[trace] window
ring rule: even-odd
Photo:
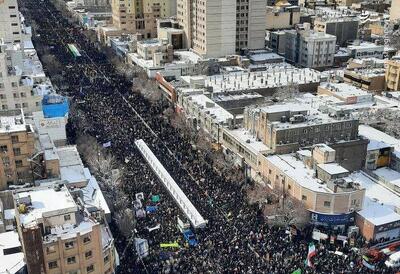
[[[94,265],[91,265],[86,268],[88,274],[89,273],[90,273],[94,271]]]
[[[107,263],[109,260],[109,255],[108,255],[104,257],[104,263]]]
[[[10,162],[9,157],[2,157],[2,159],[3,165],[7,165],[6,166],[10,164]]]
[[[88,259],[92,257],[92,251],[89,251],[85,252],[85,258]]]
[[[26,96],[25,92],[21,92],[20,95],[22,98],[26,97]]]
[[[50,254],[56,252],[56,246],[54,245],[50,246],[49,245],[46,249],[47,254]]]
[[[302,196],[302,200],[305,201],[307,200],[307,196],[303,195]]]
[[[324,207],[330,207],[331,206],[331,202],[329,201],[324,201]]]
[[[28,103],[23,103],[22,106],[24,108],[28,108]]]
[[[20,142],[19,141],[19,139],[17,135],[13,135],[12,137],[11,135],[11,140],[13,144],[16,143]]]
[[[0,94],[0,99],[3,99],[1,100],[6,99],[6,95],[4,94]]]
[[[91,240],[90,236],[85,236],[83,240],[83,244],[84,242],[85,244],[90,242]]]
[[[74,247],[74,242],[72,241],[67,242],[65,243],[65,247],[66,249],[70,249]]]
[[[291,185],[288,185],[288,190],[292,189],[291,188]]]
[[[58,267],[57,261],[52,261],[48,263],[49,269],[53,269]]]
[[[66,221],[71,220],[71,216],[69,215],[64,215],[64,221]]]
[[[15,104],[15,108],[19,109],[20,107],[21,109],[21,105],[19,104]]]
[[[13,148],[13,152],[15,156],[17,156],[21,155],[21,149],[19,148]]]
[[[16,160],[15,163],[16,167],[18,168],[23,166],[23,164],[22,160]]]
[[[68,257],[67,260],[67,264],[75,264],[76,262],[76,260],[75,256],[71,256],[73,257]]]
[[[7,145],[0,145],[0,151],[3,152],[7,152],[8,150]]]

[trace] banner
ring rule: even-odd
[[[111,141],[107,141],[109,142],[103,143],[103,148],[106,148],[111,147]]]

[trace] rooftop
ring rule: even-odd
[[[258,156],[258,153],[265,153],[271,150],[270,149],[270,148],[263,143],[262,141],[258,141],[253,134],[252,134],[248,131],[244,129],[239,129],[231,130],[225,129],[225,133],[226,132],[231,135],[237,140],[245,147],[254,154]]]
[[[214,102],[208,97],[206,95],[200,94],[198,95],[191,95],[190,97],[192,102],[197,105],[201,107],[204,111],[208,111],[210,116],[214,118],[214,120],[218,123],[225,122],[229,119],[233,119],[233,115],[229,112]]]
[[[343,167],[336,163],[330,163],[326,164],[318,164],[318,168],[319,167],[323,170],[327,172],[327,173],[331,175],[335,175],[339,174],[348,173],[349,171]]]
[[[21,224],[26,228],[35,226],[42,221],[43,217],[49,217],[67,213],[70,212],[77,212],[78,207],[67,188],[63,187],[58,191],[52,187],[39,189],[33,189],[29,191],[17,193],[15,197],[18,206],[20,204],[26,204],[26,211],[21,211],[19,215]]]
[[[358,44],[349,45],[348,48],[351,50],[362,50],[374,48],[377,50],[378,49],[384,50],[384,46],[382,45],[376,45],[375,43],[367,42],[362,42]]]
[[[394,212],[400,209],[400,197],[389,190],[383,186],[374,182],[369,176],[362,172],[355,172],[349,176],[362,187],[366,190],[364,199],[363,210],[359,211],[358,213],[369,221],[376,225],[384,224],[390,222],[400,220],[400,215]]]
[[[271,163],[285,173],[285,175],[289,177],[303,187],[315,192],[335,194],[335,192],[329,188],[326,183],[319,179],[315,177],[315,171],[310,168],[304,164],[304,162],[296,158],[294,154],[287,154],[283,155],[276,155],[266,156],[269,162]],[[355,190],[354,188],[350,188],[350,192]],[[346,177],[345,180],[350,180],[350,178]]]
[[[295,83],[299,85],[309,83],[320,83],[320,72],[307,68],[302,69],[273,67],[273,68],[267,71],[251,72],[235,72],[224,75],[202,76],[205,80],[205,87],[213,87],[214,92],[223,92],[247,90],[252,90],[272,88],[287,86]],[[190,76],[181,78],[190,84]]]
[[[331,83],[322,83],[321,86],[322,87],[331,91],[332,93],[341,97],[345,97],[345,98],[357,96],[364,96],[371,97],[372,100],[372,94],[364,90],[347,83],[333,83],[329,82]]]
[[[15,132],[28,131],[33,132],[31,126],[26,124],[25,121],[24,114],[22,109],[18,109],[14,110],[0,111],[0,133],[8,133]]]
[[[19,236],[17,232],[13,231],[8,232],[0,233],[0,273],[14,274],[18,272],[25,266],[24,257],[22,250],[21,244],[19,240]]]

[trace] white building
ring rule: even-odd
[[[304,30],[289,30],[285,31],[285,39],[286,43],[285,54],[285,58],[289,61],[297,64],[303,67],[314,68],[318,68],[329,67],[333,65],[336,43],[336,36],[316,31],[310,30],[308,24],[304,24]]]
[[[384,45],[377,45],[374,43],[367,42],[363,42],[361,43],[357,43],[353,45],[348,46],[348,50],[349,50],[352,57],[360,59],[367,58],[376,58],[383,59],[384,53]]]
[[[0,105],[2,110],[23,108],[25,113],[31,114],[30,113],[41,110],[41,101],[44,95],[49,94],[54,92],[51,82],[44,74],[41,63],[31,43],[24,43],[24,47],[22,49],[21,44],[5,44],[0,42]]]
[[[0,39],[4,39],[5,42],[12,43],[17,43],[21,42],[23,37],[22,33],[21,24],[20,14],[19,13],[17,0],[2,0],[0,3]]]

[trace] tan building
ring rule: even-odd
[[[44,273],[82,273],[110,274],[115,272],[115,254],[114,241],[109,228],[104,218],[104,213],[102,209],[86,203],[82,193],[75,190],[69,190],[60,182],[47,187],[40,187],[18,192],[13,196],[16,210],[16,219],[19,236],[22,243],[23,251],[25,255],[28,272],[37,274]]]
[[[0,111],[0,151],[1,155],[0,168],[0,190],[4,190],[8,188],[9,185],[14,184],[23,183],[32,181],[31,166],[28,158],[32,156],[35,150],[34,145],[34,131],[31,125],[26,124],[23,112],[22,110],[14,110],[10,111]]]
[[[293,28],[296,24],[300,23],[300,8],[296,6],[278,5],[282,2],[278,2],[276,6],[266,6],[266,29],[271,30],[288,29]]]
[[[336,119],[311,107],[310,105],[298,103],[287,103],[255,108],[246,108],[244,115],[244,127],[252,132],[276,153],[288,153],[296,151],[303,146],[307,146],[323,142],[334,142],[340,140],[353,140],[357,138],[359,121],[351,118],[343,119]]]
[[[265,0],[256,0],[248,1],[236,0],[236,52],[239,53],[243,49],[260,49],[265,48],[265,20],[266,14],[264,13],[265,5]]]
[[[390,10],[390,21],[395,22],[399,20],[400,18],[400,0],[392,0]]]
[[[163,63],[168,63],[172,62],[173,58],[173,49],[172,45],[160,40],[156,39],[150,39],[146,40],[140,41],[137,44],[137,54],[145,60],[153,60],[154,66],[158,66]]]
[[[4,42],[10,43],[18,43],[22,41],[23,35],[21,30],[21,26],[20,15],[18,9],[18,5],[17,0],[2,0],[0,3],[0,39],[4,39]]]
[[[348,83],[354,86],[370,91],[380,92],[385,89],[385,68],[373,68],[371,69],[353,69],[355,70],[346,69],[344,72],[344,82]]]
[[[248,1],[234,0],[221,0],[217,1],[205,0],[177,0],[177,19],[181,27],[185,32],[185,42],[188,47],[201,56],[208,58],[222,57],[234,54],[243,49],[259,49],[265,47],[265,1],[261,0]]]
[[[121,34],[128,34],[141,33],[146,38],[153,38],[157,37],[157,24],[156,20],[159,18],[164,18],[176,15],[175,14],[175,8],[174,1],[164,0],[112,0],[112,15],[113,27]],[[114,36],[115,31],[114,29],[110,29]]]
[[[274,189],[283,193],[283,195],[289,195],[304,203],[307,209],[313,213],[318,214],[328,214],[332,215],[351,214],[355,211],[362,209],[363,202],[365,193],[365,189],[361,188],[348,177],[349,171],[334,162],[335,156],[335,150],[323,144],[317,145],[311,150],[302,150],[294,154],[259,156],[259,171],[264,181]]]
[[[236,17],[236,0],[228,0],[214,1],[206,0],[202,1],[198,0],[177,0],[177,20],[186,33],[185,37],[188,47],[192,48],[198,55],[208,58],[221,57],[235,53]]]
[[[386,86],[388,90],[400,91],[400,61],[394,60],[389,60],[391,61],[387,61],[386,71],[385,76]]]
[[[22,49],[20,44],[5,44],[0,41],[0,106],[1,110],[16,109],[22,108],[26,114],[30,114],[35,111],[40,111],[42,108],[41,102],[44,95],[54,92],[52,85],[42,70],[42,66],[38,58],[34,49]]]

